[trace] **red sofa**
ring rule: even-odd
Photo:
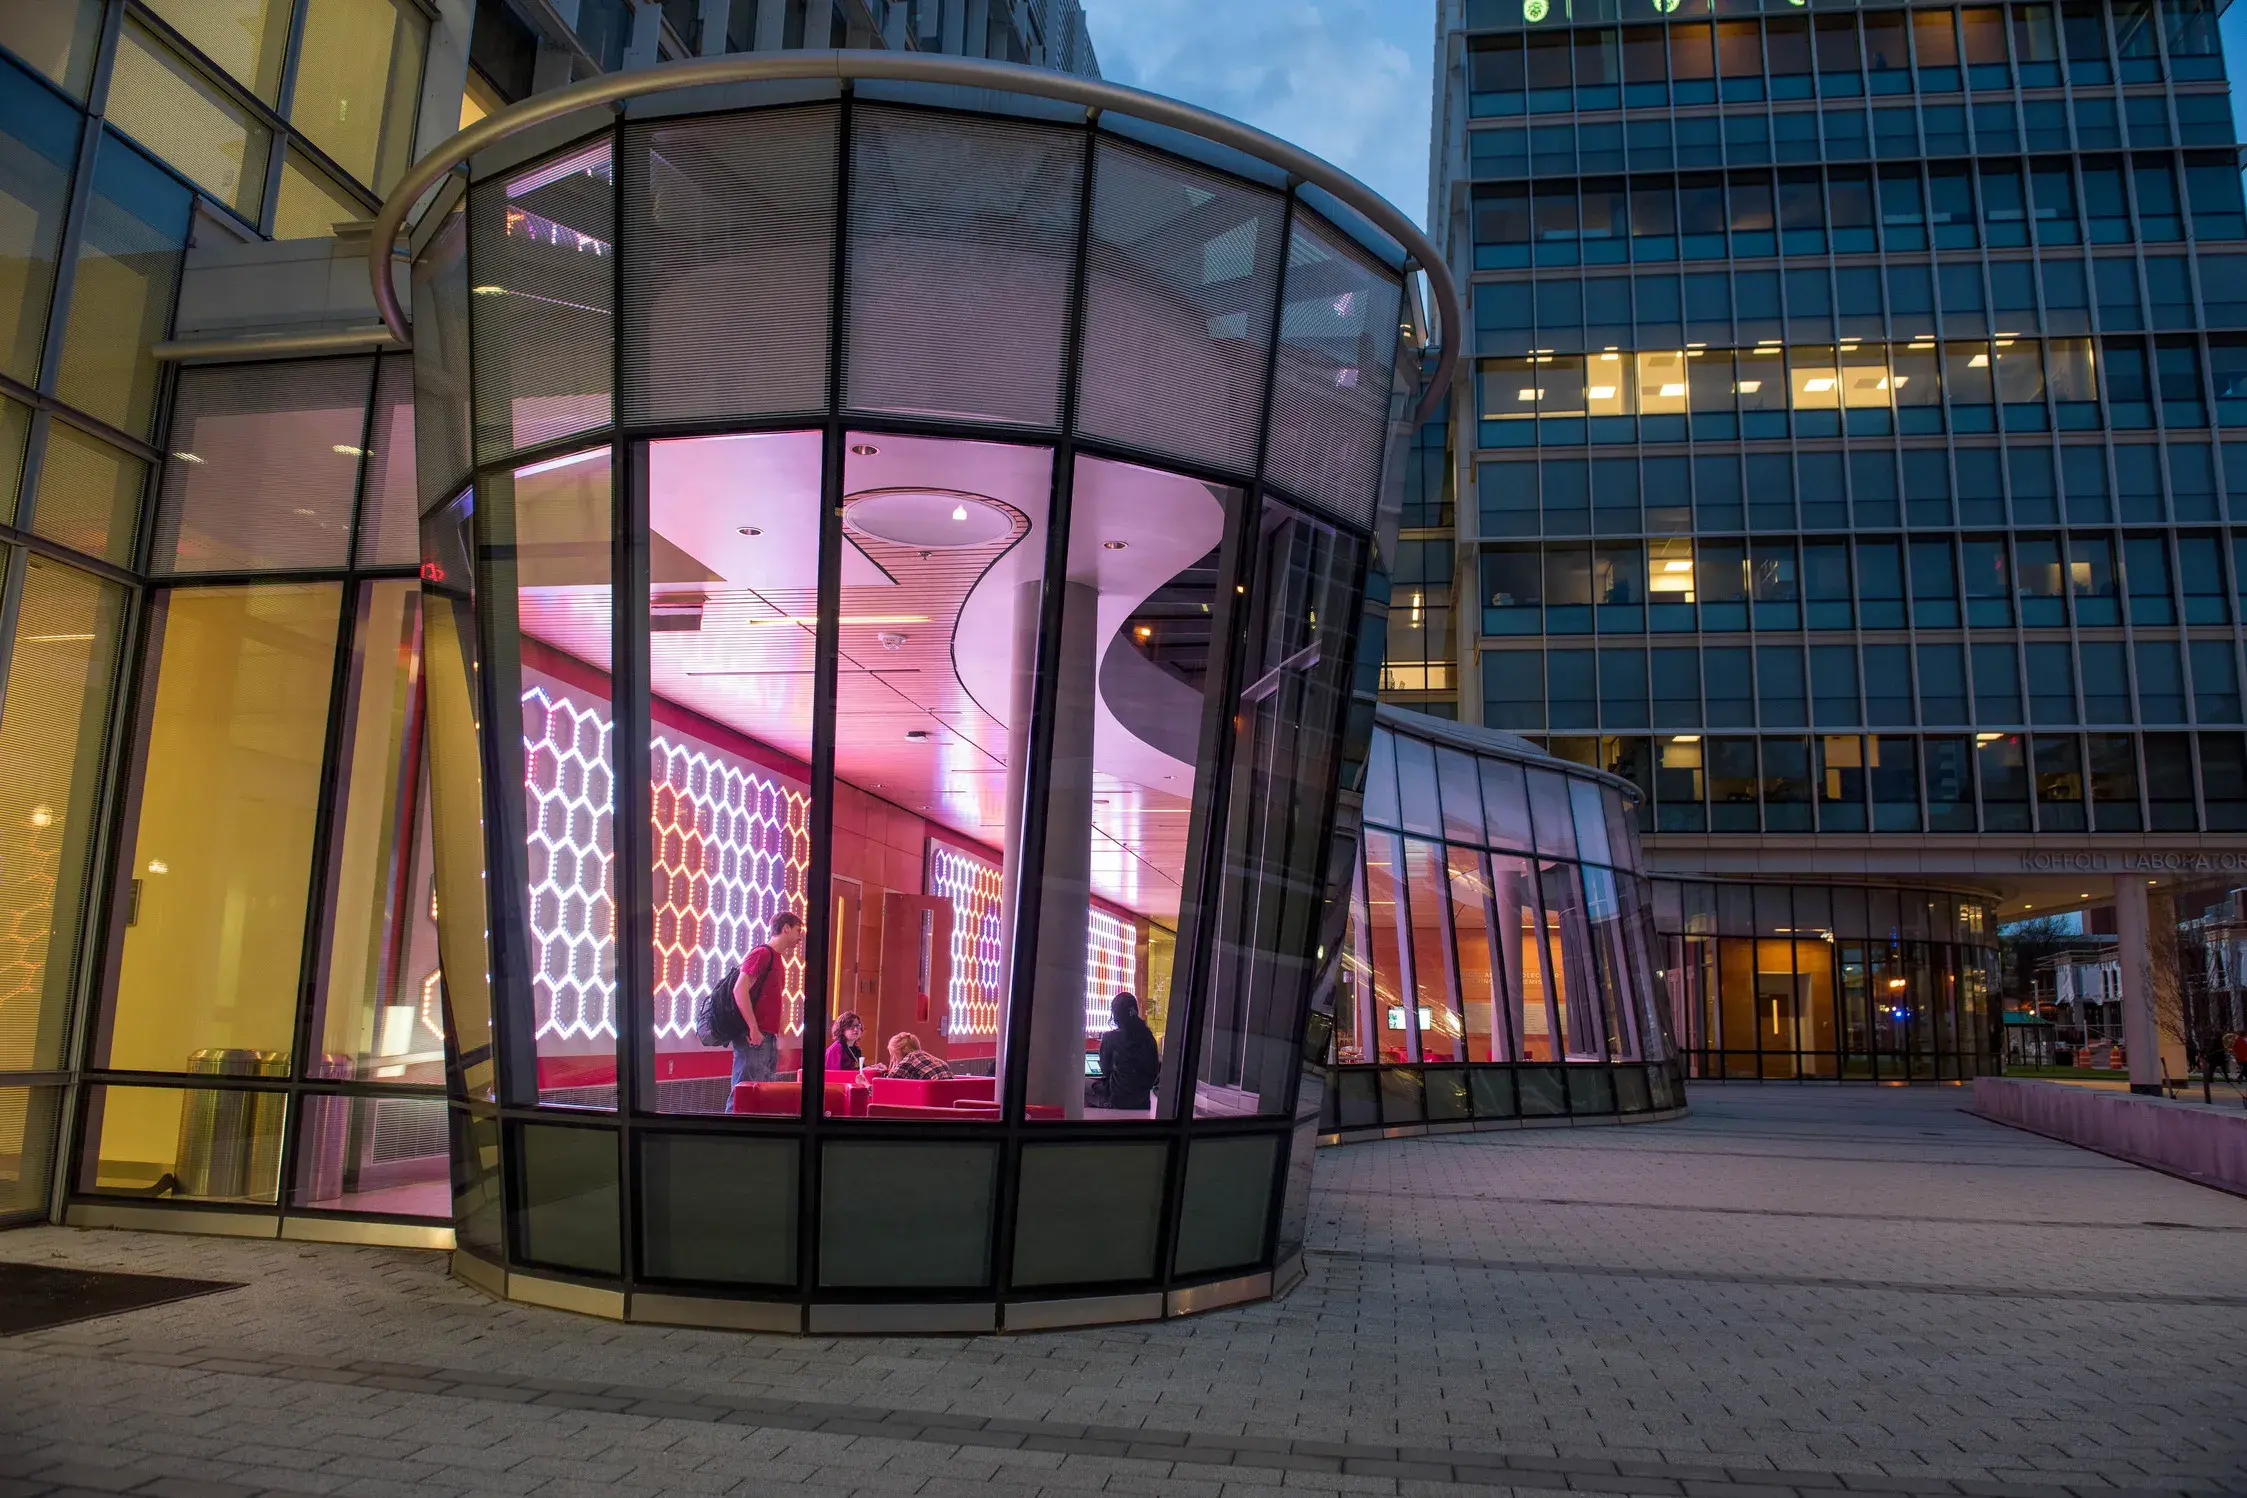
[[[802,1109],[802,1083],[792,1082],[742,1082],[733,1088],[728,1112],[737,1115],[799,1117]],[[849,1087],[839,1082],[826,1084],[823,1089],[823,1107],[827,1116],[865,1116],[870,1096],[868,1089]]]
[[[954,1121],[962,1120],[996,1122],[1000,1116],[999,1106],[994,1102],[957,1102],[949,1106],[876,1102],[870,1104],[867,1116],[874,1119],[934,1119]],[[1028,1104],[1028,1117],[1033,1120],[1061,1119],[1065,1115],[1059,1106]]]
[[[959,1102],[979,1102],[996,1105],[996,1079],[992,1077],[958,1077],[936,1080],[920,1080],[876,1076],[871,1078],[872,1102],[879,1104],[945,1108]]]

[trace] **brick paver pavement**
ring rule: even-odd
[[[356,1495],[535,1494],[1155,1494],[1223,1498],[1280,1488],[1430,1496],[1556,1491],[1774,1498],[1815,1489],[1892,1493],[2247,1492],[2247,1201],[1966,1116],[1960,1090],[1702,1087],[1686,1120],[1652,1126],[1467,1135],[1351,1146],[1321,1153],[1310,1276],[1283,1301],[1159,1325],[998,1338],[806,1339],[627,1326],[494,1302],[446,1278],[441,1256],[397,1251],[41,1228],[0,1235],[0,1258],[247,1280],[247,1288],[0,1342],[0,1495],[88,1491],[241,1498],[259,1490]]]

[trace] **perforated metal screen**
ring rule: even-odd
[[[624,418],[636,422],[677,422],[821,410],[826,405],[840,110],[832,105],[641,125],[626,130],[625,212],[634,235],[626,261]]]
[[[1372,525],[1402,300],[1401,281],[1361,252],[1349,238],[1307,210],[1298,208],[1290,243],[1272,401],[1266,476],[1275,486],[1358,526]]]
[[[1236,473],[1253,471],[1273,316],[1284,215],[1283,198],[1129,145],[1103,140],[1096,150],[1087,277],[1079,425],[1087,433]]]
[[[479,184],[469,192],[471,315],[477,354],[474,364],[475,446],[478,463],[608,425],[612,418],[615,213],[612,142],[606,136],[513,175]]]
[[[150,570],[155,573],[283,571],[342,567],[347,564],[370,389],[377,363],[372,356],[186,369],[180,377],[160,491]]]
[[[857,409],[1051,428],[1058,424],[1065,332],[1085,150],[1082,132],[868,105],[854,113],[846,327],[848,404]]]

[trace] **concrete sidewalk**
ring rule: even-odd
[[[79,1489],[233,1497],[260,1490],[352,1494],[1085,1494],[1229,1495],[1286,1488],[1404,1495],[1557,1490],[1778,1498],[1789,1490],[1964,1494],[2247,1490],[2247,1202],[1965,1115],[1965,1091],[1772,1085],[1695,1088],[1690,1118],[1663,1126],[1411,1139],[1321,1152],[1310,1277],[1284,1301],[1159,1325],[1025,1336],[939,1339],[799,1339],[611,1324],[491,1301],[445,1278],[440,1258],[398,1251],[42,1229],[0,1235],[0,1257],[246,1280],[247,1288],[0,1343],[0,1495]]]

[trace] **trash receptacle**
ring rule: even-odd
[[[269,1202],[276,1200],[285,1110],[285,1093],[205,1088],[189,1092],[183,1105],[174,1172],[176,1196],[200,1199]],[[287,1069],[287,1053],[240,1048],[211,1048],[192,1053],[187,1071],[193,1076],[284,1077]]]

